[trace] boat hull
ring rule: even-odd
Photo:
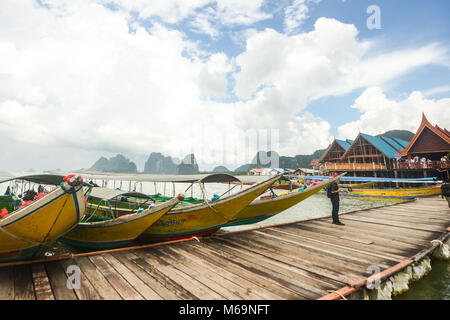
[[[436,187],[416,188],[392,189],[373,189],[353,188],[349,191],[350,190],[344,190],[340,191],[340,195],[345,196],[370,197],[388,198],[392,198],[413,199],[419,197],[425,197],[429,196],[438,195],[442,192],[439,186],[434,186]]]
[[[310,188],[300,191],[297,189],[292,192],[285,195],[280,195],[276,198],[260,199],[255,200],[241,211],[236,217],[224,226],[232,226],[256,223],[262,221],[271,217],[301,202],[326,187],[338,178],[337,177],[322,182]]]
[[[126,217],[119,218],[96,222],[82,222],[75,228],[59,239],[59,241],[75,246],[88,248],[103,249],[116,248],[128,245],[138,237],[143,232],[170,210],[178,203],[178,199],[174,198],[153,208],[148,209],[141,213],[135,213]]]
[[[276,181],[280,178],[280,174],[272,178],[257,184],[230,197],[205,204],[192,205],[173,209],[150,227],[138,238],[139,241],[146,242],[154,242],[175,240],[197,236],[198,237],[211,235],[231,220],[244,208],[260,195]]]
[[[78,224],[84,215],[85,209],[84,196],[82,186],[74,187],[70,187],[66,182],[62,186],[57,188],[45,196],[33,202],[27,206],[19,209],[9,214],[4,218],[0,220],[0,261],[22,260],[23,259],[31,258],[40,245],[49,243],[54,241],[63,235]]]

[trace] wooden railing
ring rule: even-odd
[[[386,166],[384,164],[366,163],[332,163],[328,162],[324,164],[324,169],[328,171],[333,170],[339,170],[362,171],[383,170],[387,170]]]
[[[330,171],[334,170],[341,171],[345,170],[352,171],[364,171],[383,170],[387,170],[386,164],[364,163],[340,163],[326,162],[318,166],[321,170]],[[430,169],[450,169],[450,161],[443,162],[439,161],[434,161],[423,163],[412,163],[398,162],[394,161],[391,167],[391,170],[407,170]]]
[[[410,170],[425,169],[450,169],[450,161],[440,162],[442,161],[428,161],[424,163],[418,162],[394,162],[393,165],[393,169],[398,169],[405,170],[412,169]]]

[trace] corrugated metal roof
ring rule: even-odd
[[[383,139],[391,145],[396,149],[397,153],[404,149],[404,147],[398,142],[392,138],[390,137],[386,137],[382,136],[381,138]]]
[[[336,142],[343,147],[345,151],[349,149],[348,148],[350,147],[350,145],[347,141],[336,139]]]
[[[388,157],[392,159],[396,158],[395,157],[394,154],[398,154],[400,152],[392,147],[382,139],[378,137],[369,135],[367,134],[361,133],[362,138],[363,137],[373,145],[381,152]],[[390,138],[383,137],[383,138],[388,139]]]
[[[402,146],[402,149],[406,148],[407,145],[408,147],[409,141],[404,140],[394,137],[395,138],[391,138],[394,140]]]

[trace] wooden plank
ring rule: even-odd
[[[140,279],[129,269],[118,260],[110,254],[105,254],[101,256],[118,272],[118,273],[128,281],[135,290],[147,300],[162,300],[161,296],[160,296],[146,284]]]
[[[34,293],[34,289],[32,277],[31,272],[31,265],[19,265],[14,267],[14,300],[35,300],[36,298]]]
[[[442,229],[438,227],[424,226],[419,226],[416,224],[409,223],[403,222],[404,223],[396,222],[385,222],[381,219],[377,219],[371,218],[361,217],[354,215],[347,215],[343,217],[344,222],[344,224],[346,220],[351,220],[364,222],[377,224],[382,225],[393,226],[400,227],[408,229],[419,230],[434,232],[442,232]]]
[[[405,256],[405,249],[416,249],[416,245],[392,243],[385,240],[386,234],[381,237],[376,237],[366,234],[366,230],[362,228],[355,229],[348,227],[332,227],[327,225],[321,226],[301,225],[303,226],[295,226],[295,228],[272,228],[275,230],[285,231],[295,235],[304,236],[309,238],[338,244],[343,246],[357,249],[366,250],[383,255],[390,256],[395,259],[399,259],[399,256]],[[360,241],[351,241],[355,239]],[[344,238],[348,236],[348,240]]]
[[[341,236],[338,238],[351,241],[368,245],[373,244],[374,244],[374,241],[365,240],[360,238],[358,238],[347,236]]]
[[[47,274],[44,264],[38,263],[40,264],[35,264],[31,265],[33,282],[34,286],[35,295],[37,300],[55,300],[52,290]]]
[[[422,217],[430,217],[442,219],[446,219],[447,214],[446,214],[445,210],[440,210],[437,212],[431,211],[427,211],[413,210],[405,208],[389,207],[391,208],[384,208],[369,210],[369,212],[375,212],[379,211],[384,212],[388,212],[394,214],[406,216],[410,216],[412,215],[419,218]]]
[[[89,259],[97,268],[101,272],[104,277],[110,284],[114,288],[124,300],[142,300],[143,298],[123,277],[123,276],[116,271],[111,265],[107,263],[105,259],[102,256],[99,255],[95,256],[90,256]]]
[[[89,259],[88,257],[82,257],[74,259],[79,267],[80,267],[81,271],[91,284],[94,284],[96,290],[102,299],[109,300],[121,300],[122,298],[106,279],[103,275],[95,266]]]
[[[362,221],[353,219],[350,218],[354,217],[349,215],[342,218],[347,219],[345,223],[347,226],[355,228],[361,228],[365,230],[371,230],[384,232],[401,236],[405,236],[405,237],[409,235],[414,237],[425,238],[435,234],[435,232],[422,230],[409,229],[402,227],[390,225],[385,225],[374,223],[367,223],[366,221]],[[318,221],[311,221],[307,224],[316,225],[323,225],[327,224],[326,222],[317,220]]]
[[[446,225],[448,220],[437,221],[436,219],[432,219],[424,217],[404,216],[397,216],[390,213],[382,212],[371,213],[369,212],[361,212],[354,216],[365,217],[379,219],[386,221],[400,222],[415,223],[423,225],[428,225],[432,227],[434,226],[439,227]]]
[[[379,258],[387,260],[392,260],[397,259],[401,260],[406,258],[398,255],[394,255],[380,254],[366,250],[357,249],[350,247],[314,239],[303,236],[297,235],[290,235],[285,232],[283,238],[277,235],[274,235],[273,232],[277,232],[279,233],[284,232],[279,230],[264,230],[267,231],[263,233],[256,230],[257,233],[264,234],[264,236],[271,237],[276,240],[279,240],[287,242],[296,243],[296,241],[289,240],[286,238],[294,237],[299,238],[297,240],[301,239],[303,241],[301,243],[297,242],[301,246],[307,246],[323,252],[327,254],[334,255],[338,256],[342,258],[349,258],[349,255],[351,255],[351,260],[361,262],[366,265],[369,265],[374,262],[369,259],[372,257]],[[312,242],[312,245],[307,244]]]
[[[112,253],[112,255],[129,269],[140,279],[148,286],[158,294],[162,299],[169,300],[176,300],[181,299],[168,288],[164,286],[144,270],[142,269],[130,259],[127,258],[125,253]]]
[[[0,270],[0,300],[13,300],[14,298],[14,272],[13,267],[1,267]]]
[[[242,292],[240,291],[245,290],[245,294],[248,295],[249,299],[258,300],[264,299],[265,300],[278,300],[282,298],[263,288],[249,281],[245,278],[239,275],[229,271],[223,266],[220,264],[214,264],[215,261],[211,261],[207,258],[200,257],[192,254],[192,250],[188,250],[181,248],[171,246],[170,250],[174,251],[185,257],[194,261],[198,264],[204,269],[208,269],[212,272],[215,272],[224,278],[228,280],[238,287],[237,291]]]
[[[74,288],[74,292],[79,300],[100,300],[103,298],[99,294],[95,288],[95,282],[93,285],[82,271],[81,268],[74,259],[69,259],[60,261],[60,263],[64,269],[67,277],[72,276],[68,273],[70,266],[78,266],[80,269],[80,289]]]
[[[274,296],[278,296],[284,299],[305,299],[297,293],[287,289],[264,276],[253,272],[244,267],[235,261],[226,258],[220,255],[220,253],[213,250],[201,244],[195,243],[191,243],[196,249],[191,251],[195,255],[200,257],[204,259],[209,259],[210,262],[223,266],[230,272],[237,274],[242,277],[258,286],[262,287],[266,290],[273,293]]]
[[[180,299],[187,300],[198,300],[199,298],[172,279],[162,272],[147,262],[143,256],[142,251],[143,249],[130,252],[124,252],[124,255],[143,270],[144,270],[161,284],[170,290],[177,295]]]
[[[306,224],[296,224],[282,227],[284,229],[293,232],[302,232],[307,231],[318,234],[337,235],[353,235],[374,241],[377,243],[384,244],[389,241],[394,241],[405,244],[408,246],[417,246],[422,247],[428,245],[428,241],[424,240],[424,237],[399,235],[398,233],[392,234],[382,229],[377,229],[361,226],[351,226],[344,231],[343,229],[337,228],[326,223],[322,224],[313,224],[310,223]]]
[[[342,261],[319,253],[315,253],[312,251],[300,250],[296,248],[292,249],[290,245],[286,245],[284,244],[277,246],[264,239],[261,241],[254,237],[249,241],[234,238],[232,242],[236,245],[240,245],[250,251],[254,252],[291,267],[307,271],[315,274],[321,277],[326,281],[335,281],[346,285],[348,277],[358,277],[363,273],[361,268],[354,270],[347,261]],[[230,240],[225,238],[224,238],[224,240]]]
[[[198,265],[192,263],[183,257],[171,251],[166,247],[158,248],[159,257],[168,263],[171,263],[171,261],[177,261],[175,268],[189,275],[194,279],[201,283],[206,287],[208,287],[222,296],[226,299],[234,300],[239,299],[243,299],[239,292],[232,290],[234,289],[229,290],[227,286],[229,284],[224,278],[216,276],[215,274],[204,269],[197,269]]]
[[[254,255],[250,257],[247,255],[242,254],[242,252],[230,243],[225,242],[220,244],[213,243],[207,244],[215,249],[221,249],[221,255],[233,260],[239,261],[240,264],[252,271],[265,276],[273,280],[277,283],[284,287],[289,288],[307,299],[314,299],[323,294],[326,291],[323,289],[324,285],[319,282],[315,282],[306,276],[300,276],[300,272],[295,278],[292,273],[288,277],[286,274],[286,270],[276,268],[270,259],[260,256]],[[310,284],[313,282],[318,286],[316,288]]]
[[[191,275],[183,272],[174,267],[179,263],[174,261],[170,264],[166,262],[159,257],[156,248],[150,248],[142,252],[146,262],[154,268],[158,268],[163,273],[181,286],[187,289],[195,295],[201,299],[214,300],[222,300],[225,298],[218,293],[205,286],[200,282],[191,277]]]
[[[274,259],[270,259],[266,257],[247,250],[234,243],[228,239],[219,239],[217,241],[211,242],[207,245],[213,246],[217,249],[221,249],[226,252],[232,257],[233,256],[241,262],[245,261],[248,264],[263,271],[268,269],[271,273],[271,277],[276,277],[280,279],[288,279],[288,282],[303,289],[300,293],[304,296],[310,299],[315,299],[322,295],[326,294],[327,290],[338,288],[341,283],[334,281],[334,286],[328,281],[314,273],[287,265],[279,262]]]
[[[340,240],[340,237],[345,236],[359,239],[374,243],[371,246],[363,245],[362,248],[369,248],[375,252],[382,254],[404,255],[405,249],[419,249],[428,246],[428,242],[420,239],[420,246],[412,238],[407,239],[397,236],[394,238],[389,233],[377,232],[362,228],[342,228],[328,225],[318,226],[308,224],[302,225],[288,226],[281,228],[272,228],[275,230],[284,230],[292,233],[306,236],[317,239],[322,239],[326,241],[334,241],[338,243],[353,245],[349,242]]]
[[[250,250],[257,249],[260,254],[275,258],[281,262],[331,278],[338,281],[345,281],[346,275],[353,278],[358,278],[367,268],[368,262],[364,262],[356,261],[348,255],[344,256],[338,256],[317,250],[314,246],[303,247],[295,246],[287,242],[276,241],[270,238],[264,237],[257,234],[252,234],[252,236],[247,238],[240,237],[238,238],[233,238],[233,242],[241,243]],[[371,264],[377,264],[373,260]]]
[[[448,217],[431,215],[423,215],[425,216],[414,215],[410,213],[391,210],[381,210],[377,212],[374,211],[370,212],[366,212],[368,213],[372,213],[372,215],[381,214],[388,215],[392,217],[396,217],[398,219],[402,218],[407,219],[412,218],[414,222],[415,221],[420,221],[421,219],[425,219],[432,222],[444,225],[448,223]]]
[[[77,300],[77,297],[73,289],[69,288],[67,284],[67,280],[68,278],[66,274],[64,269],[58,261],[52,261],[54,262],[49,262],[45,264],[45,266],[51,286],[56,300]]]

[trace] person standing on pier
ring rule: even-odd
[[[449,209],[450,207],[450,184],[448,183],[443,183],[441,186],[441,197],[443,198],[445,197],[448,203]]]
[[[339,180],[336,180],[336,181],[330,184],[327,188],[327,195],[330,199],[332,204],[332,216],[333,222],[331,223],[338,225],[344,225],[343,223],[339,221],[339,213],[338,215],[339,209],[339,204],[340,200],[339,195],[339,188],[338,186]],[[339,174],[335,173],[334,172],[333,177],[335,177]]]

